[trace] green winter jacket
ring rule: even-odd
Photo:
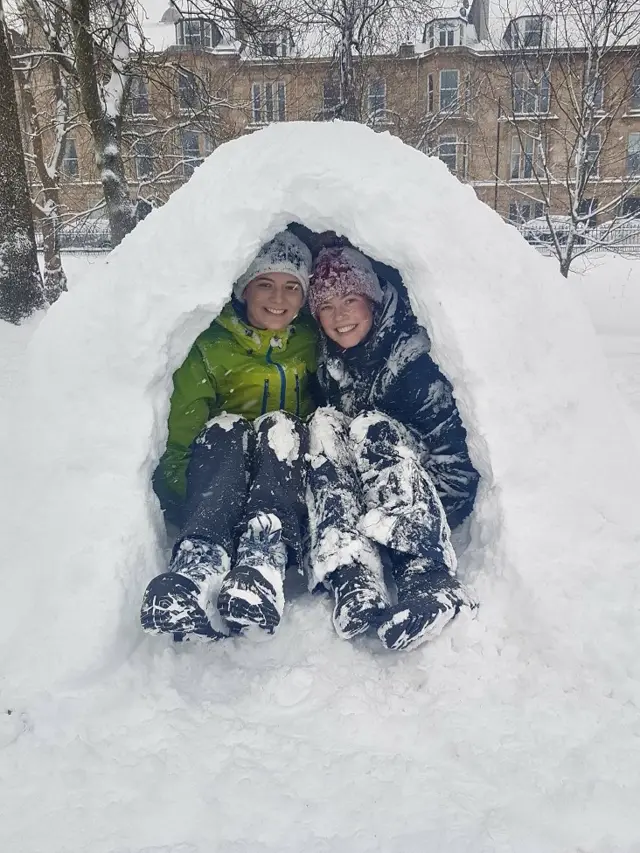
[[[160,462],[155,484],[164,492],[166,488],[173,498],[184,498],[186,491],[186,475],[191,445],[208,420],[224,411],[244,416],[250,421],[269,411],[284,410],[304,418],[315,408],[310,389],[309,376],[316,371],[317,330],[310,317],[300,317],[285,330],[276,332],[253,328],[241,319],[232,304],[228,304],[208,329],[197,338],[185,361],[173,376],[174,389],[171,399],[168,423],[169,432],[166,450]]]

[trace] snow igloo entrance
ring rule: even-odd
[[[149,483],[165,443],[172,375],[196,338],[224,308],[233,285],[263,244],[290,222],[303,223],[311,232],[343,234],[364,253],[400,273],[416,316],[429,333],[432,357],[452,383],[474,465],[482,477],[461,569],[476,584],[482,603],[478,619],[491,621],[492,636],[544,635],[542,646],[552,658],[562,647],[585,648],[598,660],[597,639],[585,633],[585,625],[616,620],[620,602],[604,585],[603,567],[629,567],[635,520],[635,461],[630,463],[628,431],[586,313],[556,270],[440,163],[390,137],[351,123],[293,123],[269,128],[219,147],[165,206],[146,218],[97,270],[50,310],[35,335],[29,357],[33,434],[22,437],[28,447],[7,518],[14,535],[32,543],[5,599],[1,638],[7,649],[8,676],[45,684],[112,664],[127,657],[139,642],[138,607],[145,582],[164,567],[162,515]],[[15,653],[25,620],[34,609],[47,616],[30,625],[31,640],[44,650],[35,661]],[[40,488],[43,481],[56,482],[56,501]],[[55,555],[56,584],[50,584],[51,554]]]
[[[323,411],[318,413],[322,427],[316,426],[319,419],[307,416],[311,407],[335,406],[350,418],[378,409],[401,422],[395,430],[405,430],[405,439],[429,467],[432,443],[425,434],[437,431],[440,456],[448,451],[461,456],[444,460],[445,470],[432,472],[454,532],[454,544],[458,557],[468,543],[469,524],[460,522],[470,514],[478,479],[467,458],[464,437],[451,397],[426,364],[429,340],[410,307],[408,292],[398,269],[365,255],[379,280],[381,304],[374,311],[373,328],[366,336],[366,352],[352,350],[350,364],[356,356],[362,378],[359,392],[348,378],[345,405],[336,397],[325,397],[323,380],[330,378],[321,371],[308,381],[306,366],[295,366],[299,354],[274,356],[277,364],[271,364],[271,349],[246,359],[251,312],[234,296],[225,306],[222,321],[215,319],[191,350],[187,361],[175,375],[169,426],[168,448],[153,476],[153,485],[163,510],[169,541],[175,559],[177,545],[185,538],[190,548],[193,537],[203,537],[222,547],[233,558],[247,518],[247,508],[228,496],[244,493],[244,466],[250,464],[245,445],[254,432],[244,438],[245,452],[236,457],[237,429],[244,430],[237,418],[253,419],[279,408],[302,417],[304,435],[311,443],[304,467],[309,473],[306,502],[309,512],[302,521],[304,547],[299,550],[285,534],[290,549],[285,584],[287,602],[307,587],[320,591],[325,574],[354,559],[354,549],[363,536],[346,520],[359,497],[344,498],[340,520],[319,552],[316,540],[313,506],[324,506],[325,498],[313,499],[314,445],[320,448],[326,439],[319,438],[329,424]],[[324,249],[354,248],[348,238],[333,231],[316,232],[297,222],[288,222],[286,230],[307,247],[313,264]],[[359,559],[376,563],[380,556],[385,567],[389,591],[395,590],[390,553],[376,533],[377,521]],[[301,310],[301,328],[309,342],[308,362],[316,360],[320,340],[327,342],[307,303]],[[385,501],[419,500],[408,496],[421,488],[412,467],[408,466],[399,489],[387,490]],[[284,528],[296,540],[288,522],[290,506],[276,501],[267,508],[284,521]],[[187,494],[178,500],[174,488],[183,478],[183,464],[187,464]],[[397,372],[407,376],[402,395],[389,386]],[[148,593],[145,598],[143,625],[153,616]],[[194,449],[191,462],[181,463],[189,443]],[[439,429],[448,422],[445,410],[455,419],[444,435]],[[426,548],[428,524],[420,536],[421,544],[413,547]],[[337,379],[336,366],[333,371],[334,394],[345,379]],[[371,359],[378,367],[369,375],[366,370]],[[335,539],[344,523],[343,545]],[[268,486],[266,493],[280,493],[281,487]],[[223,418],[221,429],[211,420],[219,416]],[[281,443],[284,435],[274,428],[274,434]],[[401,449],[394,470],[398,469],[403,453]],[[265,485],[260,485],[256,494],[265,493]],[[231,456],[236,460],[231,467],[226,461]],[[341,475],[334,473],[335,487]],[[257,509],[250,499],[251,513]],[[269,479],[277,476],[270,468]],[[296,397],[290,396],[295,383]],[[201,428],[207,437],[198,437]],[[211,448],[208,456],[201,448]]]

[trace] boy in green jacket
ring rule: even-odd
[[[168,571],[151,580],[145,593],[141,614],[142,627],[153,633],[172,633],[178,640],[191,633],[213,638],[256,630],[274,633],[284,608],[283,578],[290,556],[301,559],[301,526],[305,513],[304,457],[309,442],[303,420],[315,407],[309,383],[315,370],[316,332],[312,319],[299,315],[308,291],[311,257],[308,247],[286,230],[264,246],[245,274],[234,284],[234,299],[195,342],[183,365],[175,372],[167,446],[154,478],[154,486],[168,519],[180,528]]]

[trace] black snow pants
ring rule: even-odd
[[[309,423],[310,443],[310,462],[308,475],[311,587],[323,582],[332,571],[356,560],[370,572],[374,582],[379,583],[383,573],[378,544],[386,548],[393,563],[408,556],[422,557],[432,567],[443,567],[455,574],[456,558],[450,540],[450,530],[444,509],[429,475],[420,461],[420,450],[407,430],[392,418],[380,412],[366,412],[351,420],[332,407],[316,410]]]
[[[300,565],[302,558],[302,530],[306,520],[306,456],[308,449],[307,427],[295,416],[283,411],[264,414],[252,423],[241,416],[224,413],[210,420],[193,442],[187,474],[187,490],[186,501],[176,514],[176,507],[165,507],[168,519],[179,524],[180,531],[175,548],[185,539],[201,539],[223,547],[233,560],[239,536],[246,527],[247,521],[261,512],[276,514],[282,525],[282,537]]]

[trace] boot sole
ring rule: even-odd
[[[211,625],[206,613],[197,602],[199,590],[195,583],[189,579],[173,573],[165,573],[152,580],[146,590],[141,611],[141,625],[146,632],[154,634],[172,634],[177,641],[184,639],[185,635],[194,634],[216,640],[224,639],[225,635],[215,630]]]
[[[455,605],[445,608],[435,601],[431,613],[411,614],[407,604],[399,604],[387,611],[385,620],[378,628],[377,633],[385,648],[392,651],[409,651],[438,636],[460,611],[462,605]],[[406,614],[406,618],[402,618],[402,614]],[[424,608],[424,601],[420,604]]]
[[[340,610],[348,611],[348,607],[344,606],[341,609],[337,604],[333,611],[332,621],[337,634],[342,639],[349,640],[367,632],[369,630],[378,628],[382,620],[387,618],[388,610],[386,606],[382,607],[373,607],[366,611],[359,612],[357,618],[354,616],[345,618],[346,625],[352,627],[348,628],[343,627],[340,621],[339,614]]]
[[[246,586],[234,586],[232,581],[227,589],[223,586],[218,598],[218,611],[232,631],[237,634],[242,632],[248,628],[257,627],[269,634],[273,634],[280,623],[281,616],[275,606],[264,596],[265,586],[269,586],[269,593],[275,597],[275,590],[266,581],[258,582],[259,572],[255,572],[256,578],[254,582]],[[255,597],[255,602],[249,601]]]

